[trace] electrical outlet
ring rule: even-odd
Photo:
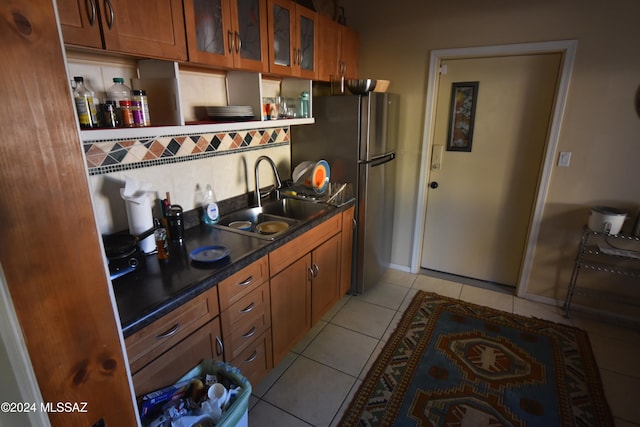
[[[570,152],[560,152],[558,160],[558,166],[563,167],[569,167],[572,153]]]

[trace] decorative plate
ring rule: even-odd
[[[289,228],[289,224],[283,221],[266,221],[257,225],[256,228],[260,233],[265,234],[274,234],[285,230]]]
[[[217,246],[206,246],[198,248],[192,251],[190,255],[191,260],[199,262],[214,262],[219,261],[230,255],[230,250],[223,246]]]

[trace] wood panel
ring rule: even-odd
[[[64,41],[67,44],[84,46],[96,48],[103,48],[103,44],[100,29],[100,17],[97,5],[97,0],[95,0],[94,7],[92,7],[92,2],[84,0],[57,0],[57,5],[60,23]]]
[[[136,395],[140,396],[175,383],[179,379],[203,360],[213,358],[222,360],[221,355],[217,355],[217,338],[221,337],[219,317],[208,323],[138,372],[132,376]]]
[[[268,284],[263,284],[222,313],[221,318],[222,328],[224,336],[224,343],[225,361],[233,360],[244,348],[248,346],[260,335],[267,329],[271,327],[271,317],[269,287]]]
[[[135,1],[117,0],[110,0],[113,12],[113,20],[111,20],[111,11],[104,7],[107,2],[98,2],[104,10],[101,10],[102,26],[104,42],[107,50],[167,59],[187,60],[187,50],[183,9],[181,0],[139,0]]]
[[[341,242],[340,235],[335,235],[312,252],[312,267],[314,271],[314,276],[312,280],[311,293],[311,301],[312,325],[317,323],[328,310],[338,301],[339,297],[340,261],[340,248]]]
[[[230,362],[231,365],[238,368],[242,374],[247,378],[254,388],[269,372],[273,368],[272,343],[271,330],[269,329],[255,340],[253,344],[244,349],[237,357]]]
[[[332,217],[300,236],[288,243],[273,251],[269,255],[269,261],[270,275],[273,276],[286,267],[298,258],[304,255],[329,238],[340,231],[342,226],[342,218],[339,214]]]
[[[310,310],[311,306],[310,275],[309,271],[311,256],[307,254],[281,272],[270,280],[270,285],[273,346],[273,360],[274,366],[278,364],[288,352],[306,333],[311,327],[311,315]]]
[[[130,367],[132,372],[136,372],[149,362],[185,338],[205,323],[219,314],[218,298],[216,288],[211,289],[189,301],[141,330],[130,336],[125,340]]]
[[[0,38],[3,42],[0,91],[8,101],[0,105],[0,127],[3,131],[3,140],[0,146],[0,188],[3,206],[0,210],[0,234],[4,243],[0,246],[0,260],[44,402],[87,402],[88,412],[49,413],[52,426],[91,426],[103,417],[107,426],[131,426],[137,423],[120,340],[98,233],[91,204],[87,175],[52,3],[48,0],[19,1],[9,0],[0,3],[0,12],[3,22],[0,26]]]
[[[261,284],[268,280],[269,276],[268,263],[268,258],[266,256],[246,267],[220,282],[217,287],[220,301],[220,310],[223,311],[255,289]]]

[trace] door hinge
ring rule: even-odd
[[[446,64],[442,64],[439,69],[439,73],[442,75],[446,75],[447,73],[447,66]]]

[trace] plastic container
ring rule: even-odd
[[[307,91],[303,91],[300,96],[299,109],[300,109],[299,113],[301,118],[306,118],[310,117],[310,109],[309,104],[310,96],[308,92]]]
[[[104,104],[101,104],[100,107],[102,118],[102,126],[106,128],[116,128],[121,126],[120,118],[118,112],[119,110],[117,106],[114,101],[108,101]]]
[[[148,102],[145,90],[134,90],[132,98],[132,106],[135,126],[140,127],[145,127],[151,125]]]
[[[133,123],[133,120],[126,120],[127,124],[125,124],[125,119],[123,116],[123,102],[130,101],[131,99],[131,88],[124,84],[124,79],[120,77],[115,77],[113,80],[113,85],[107,89],[107,102],[115,103],[120,126],[127,127],[132,127],[134,124],[128,125],[129,122]]]
[[[135,125],[134,117],[133,113],[132,102],[129,100],[121,100],[120,103],[121,125],[124,127],[134,127]]]
[[[124,84],[124,79],[120,77],[115,77],[117,78],[113,78],[113,85],[107,89],[107,99],[110,101],[115,101],[119,107],[120,101],[125,100],[131,100],[131,89]]]
[[[212,185],[207,185],[205,193],[205,197],[203,203],[203,215],[202,219],[205,224],[214,224],[218,222],[220,218],[220,215],[215,195],[211,186]]]
[[[99,127],[95,105],[94,92],[84,82],[83,77],[74,76],[75,87],[73,93],[76,109],[78,116],[80,127],[84,129],[90,129]]]
[[[224,384],[233,384],[239,387],[238,391],[223,411],[221,417],[215,422],[215,427],[229,427],[233,426],[248,427],[248,404],[252,389],[250,382],[241,373],[238,369],[224,362],[211,359],[205,359],[181,378],[174,384],[165,388],[143,396],[138,399],[143,426],[157,425],[158,415],[158,408],[163,407],[165,403],[188,388],[192,380],[197,379],[202,380],[208,376],[215,376],[217,382]]]

